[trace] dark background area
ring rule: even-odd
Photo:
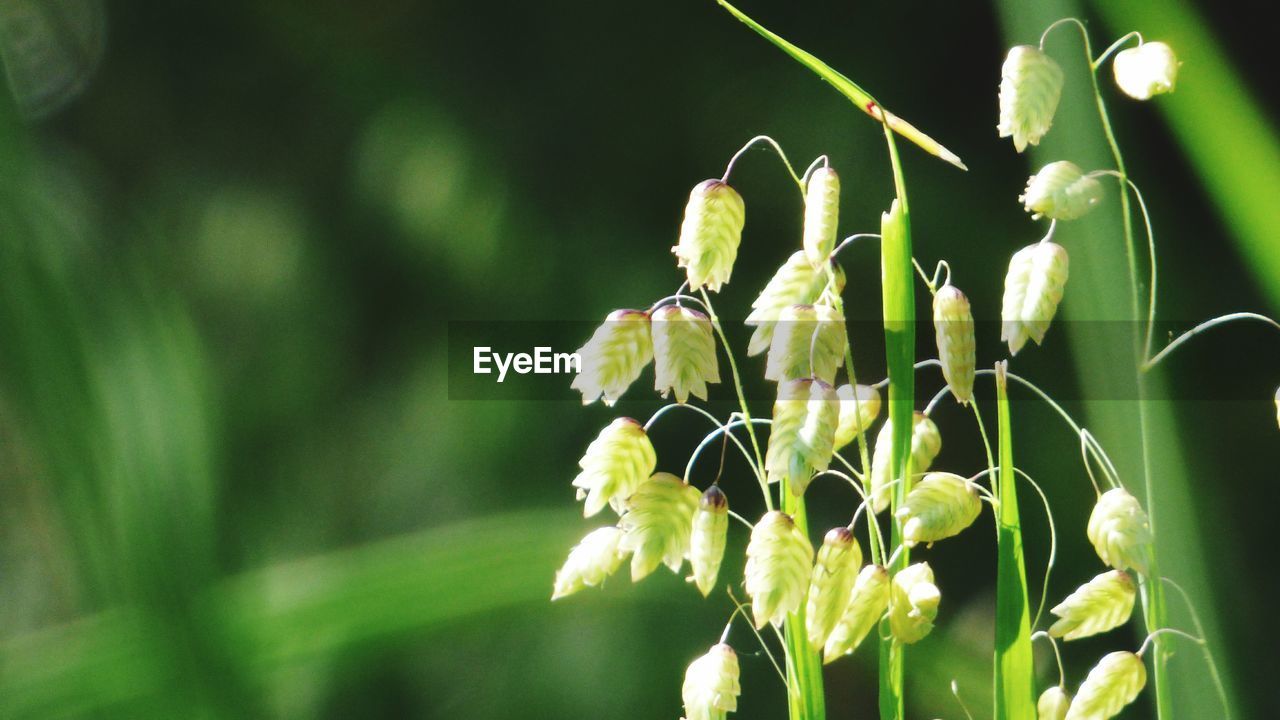
[[[569,484],[585,444],[618,413],[646,419],[660,404],[648,370],[617,408],[581,407],[567,377],[559,399],[464,399],[450,396],[448,322],[535,321],[558,350],[582,344],[592,322],[618,307],[646,307],[682,282],[671,253],[688,188],[715,175],[748,137],[771,134],[800,168],[824,152],[843,176],[841,233],[876,231],[893,191],[881,131],[839,95],[708,1],[649,4],[320,2],[106,3],[106,48],[83,93],[44,120],[23,119],[7,94],[0,122],[0,590],[0,715],[16,717],[679,717],[683,669],[719,636],[732,605],[722,592],[704,600],[665,569],[635,587],[621,574],[604,587],[548,604],[553,573],[577,538],[603,520],[582,521]],[[996,87],[1007,47],[1035,40],[1016,19],[1061,16],[1057,3],[805,2],[743,4],[743,9],[844,72],[968,162],[965,174],[902,144],[920,263],[948,259],[979,320],[996,320],[1008,254],[1044,234],[1015,201],[1035,164],[996,137]],[[1169,529],[1204,553],[1199,573],[1177,578],[1197,597],[1243,718],[1278,716],[1271,535],[1280,436],[1274,422],[1280,336],[1245,324],[1198,340],[1162,367],[1177,442],[1164,447],[1192,484],[1171,515],[1193,519]],[[1126,100],[1106,82],[1105,93],[1132,173],[1150,203],[1160,249],[1160,315],[1173,332],[1231,310],[1280,311],[1276,283],[1253,259],[1187,146],[1156,107]],[[989,514],[964,536],[926,551],[944,594],[938,630],[914,651],[908,683],[911,717],[959,717],[949,680],[980,717],[988,699],[994,560]],[[1020,464],[1050,492],[1061,535],[1050,604],[1102,569],[1082,531],[1093,499],[1074,438],[1048,408],[1017,392],[1014,419]],[[725,320],[737,320],[799,240],[800,198],[777,158],[763,148],[744,155],[732,176],[747,205],[747,229],[731,283],[714,299]],[[1178,3],[1225,51],[1235,75],[1268,118],[1278,103],[1269,30],[1249,4]],[[1013,367],[1062,393],[1074,413],[1115,401],[1078,372],[1081,354],[1107,355],[1058,325]],[[877,249],[868,242],[844,254],[850,320],[860,377],[883,377]],[[731,637],[742,652],[741,718],[781,716],[785,691],[743,625]],[[872,649],[826,670],[831,716],[871,716],[876,693]],[[969,474],[986,465],[969,413],[948,402],[935,414],[945,440],[937,466]],[[674,412],[653,431],[661,470],[678,471],[709,425],[692,413]],[[1141,642],[1136,626],[1067,647],[1068,683],[1074,688],[1100,653]],[[1031,493],[1023,496],[1032,598],[1038,599],[1048,538]],[[853,505],[848,489],[819,481],[810,492],[815,528],[844,522]],[[724,485],[739,513],[761,512],[747,468],[730,455]],[[1074,38],[1061,29],[1049,47],[1068,71],[1068,96],[1086,85]],[[1122,242],[1102,217],[1062,240],[1086,269],[1088,242]],[[1089,21],[1096,51],[1129,29],[1066,4]],[[746,537],[735,525],[721,580],[739,578]],[[760,360],[740,358],[753,398],[769,397]],[[1185,83],[1220,81],[1195,73],[1201,46],[1180,47]],[[978,338],[982,367],[1006,356],[995,331]],[[1066,321],[1098,319],[1067,285]],[[734,409],[731,386],[714,387],[710,408],[722,416]],[[1201,673],[1199,651],[1187,644],[1172,660]],[[920,375],[921,405],[942,382],[928,371]],[[1134,14],[1162,18],[1156,4],[1119,3]],[[1272,204],[1275,187],[1241,188]],[[1045,683],[1053,676],[1049,654],[1036,656]],[[715,463],[701,463],[694,482],[710,482]],[[730,337],[744,347],[746,330],[730,322]],[[927,326],[918,351],[933,352]]]

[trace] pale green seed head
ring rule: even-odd
[[[1123,488],[1114,488],[1103,494],[1097,502],[1088,521],[1087,534],[1097,553],[1104,562],[1118,570],[1132,569],[1144,575],[1148,572],[1148,551],[1152,536],[1148,517],[1137,500]]]
[[[833,456],[836,427],[839,421],[839,404],[834,388],[820,380],[800,379],[780,383],[773,411],[773,418],[765,461],[769,482],[786,482],[793,495],[802,495],[816,471],[826,470]]]
[[[582,367],[570,386],[582,393],[584,406],[602,397],[605,404],[612,406],[638,377],[653,356],[649,314],[638,310],[618,310],[611,313],[586,344],[578,350]]]
[[[866,431],[878,416],[882,405],[880,392],[872,386],[846,384],[837,388],[836,392],[839,404],[839,419],[834,442],[834,450],[839,450],[849,444],[860,434]]]
[[[656,453],[647,434],[639,422],[631,418],[624,417],[616,419],[602,430],[589,446],[578,464],[581,471],[572,483],[577,489],[577,499],[584,500],[584,516],[591,517],[610,504],[618,514],[622,514],[624,501],[645,481],[652,475],[656,466]]]
[[[1114,717],[1137,697],[1145,685],[1147,675],[1145,665],[1140,657],[1131,652],[1117,651],[1104,656],[1090,672],[1078,690],[1066,715],[1066,720],[1107,720]]]
[[[845,610],[829,636],[823,650],[824,663],[829,663],[856,650],[885,613],[889,605],[890,587],[889,575],[883,566],[869,564],[859,572]]]
[[[1028,145],[1037,145],[1050,128],[1061,96],[1064,76],[1061,69],[1055,61],[1037,48],[1029,45],[1020,45],[1011,49],[1002,66],[1002,74],[999,92],[999,137],[1012,137],[1017,152],[1022,153]]]
[[[828,282],[827,266],[812,266],[803,251],[795,251],[778,270],[752,304],[753,309],[745,321],[747,325],[755,328],[748,346],[748,355],[753,356],[761,354],[770,348],[777,321],[783,310],[794,305],[810,305],[817,302]],[[833,263],[829,266],[835,278],[835,291],[838,295],[845,287],[845,275],[840,266]]]
[[[687,720],[724,720],[726,713],[737,711],[737,699],[741,692],[739,677],[739,664],[736,654],[729,645],[721,643],[714,646],[704,655],[694,660],[686,670],[682,691],[682,697]]]
[[[1037,344],[1041,343],[1055,315],[1064,293],[1069,271],[1069,261],[1066,249],[1055,243],[1045,241],[1023,248],[1012,256],[1006,277],[1002,306],[1002,329],[1001,340],[1008,343],[1011,355],[1016,355],[1030,338]]]
[[[934,583],[934,574],[926,561],[907,566],[892,577],[889,616],[891,631],[895,638],[906,644],[912,644],[922,639],[931,632],[941,599],[939,590]]]
[[[726,544],[729,519],[727,496],[714,484],[703,493],[694,516],[689,556],[693,573],[690,578],[705,598],[714,587],[723,558]]]
[[[829,530],[818,552],[809,588],[806,612],[806,630],[810,643],[815,650],[821,650],[848,604],[862,558],[861,547],[847,526]]]
[[[871,493],[871,509],[876,513],[882,512],[890,506],[895,489],[894,482],[898,479],[893,476],[891,465],[892,421],[887,418],[875,441],[870,475]],[[911,472],[913,477],[927,471],[941,450],[942,440],[937,426],[924,413],[916,412],[913,416],[913,428],[911,444]]]
[[[631,573],[633,581],[638,581],[652,572],[661,564],[665,564],[674,572],[679,572],[690,547],[693,517],[699,503],[700,495],[697,490],[672,474],[659,472],[645,482],[625,502],[625,512],[618,523],[624,534],[619,543],[620,551],[632,554]]]
[[[754,526],[746,552],[747,557],[744,587],[751,599],[755,625],[758,629],[769,623],[780,625],[788,614],[799,609],[809,585],[814,554],[810,542],[799,530],[790,516],[778,511],[770,511]]]
[[[929,473],[911,489],[896,515],[902,526],[903,541],[909,548],[921,543],[931,543],[959,534],[976,520],[981,510],[981,502],[975,485],[964,478],[950,473]]]
[[[794,379],[813,377],[833,385],[838,368],[844,364],[846,343],[845,317],[831,306],[821,305],[793,305],[782,310],[775,326],[764,373],[766,379],[778,382]]]
[[[652,344],[655,363],[655,389],[665,397],[673,391],[677,402],[685,403],[690,395],[707,400],[707,384],[720,382],[715,338],[710,320],[705,314],[686,307],[668,305],[655,310],[651,319]]]
[[[693,189],[686,207],[678,244],[671,250],[677,257],[679,267],[686,269],[690,288],[696,290],[704,287],[717,293],[722,285],[729,281],[740,243],[745,220],[745,206],[741,197],[730,185],[712,178],[701,183]]]
[[[1174,92],[1180,64],[1173,50],[1164,42],[1154,41],[1143,43],[1137,47],[1124,50],[1116,54],[1113,61],[1114,76],[1118,87],[1127,95],[1133,99],[1145,101],[1156,95]]]
[[[618,549],[622,533],[618,527],[605,527],[594,530],[582,539],[570,552],[566,561],[556,574],[552,597],[553,601],[572,594],[586,587],[599,585],[618,568],[625,555]]]
[[[976,368],[976,343],[974,323],[968,298],[957,288],[948,284],[939,289],[935,295],[933,305],[933,316],[938,354],[944,375],[954,397],[962,404],[968,404],[972,397]]]
[[[1032,213],[1033,220],[1043,217],[1064,221],[1078,219],[1086,214],[1101,201],[1103,190],[1098,180],[1086,174],[1076,165],[1069,161],[1056,161],[1045,166],[1037,173],[1029,178],[1024,192],[1019,198],[1027,212]]]
[[[1094,635],[1111,630],[1127,622],[1132,613],[1136,596],[1136,586],[1128,573],[1118,570],[1112,570],[1098,575],[1074,591],[1050,612],[1059,618],[1049,629],[1049,635],[1070,641]]]
[[[1059,686],[1053,686],[1043,692],[1040,696],[1037,703],[1037,720],[1064,720],[1071,704],[1071,696],[1065,689]]]
[[[803,234],[803,246],[808,262],[815,267],[820,267],[828,261],[835,245],[838,229],[840,182],[836,171],[829,167],[820,167],[810,175],[806,188]]]

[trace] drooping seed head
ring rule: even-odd
[[[694,660],[687,669],[682,689],[682,697],[687,720],[724,720],[728,712],[735,712],[737,708],[737,699],[741,692],[739,677],[739,665],[736,653],[727,644],[719,643],[711,648],[706,654]]]
[[[764,352],[770,348],[777,321],[783,310],[794,305],[808,305],[816,303],[830,279],[827,272],[828,266],[835,277],[834,293],[839,294],[845,286],[845,274],[838,265],[811,266],[804,251],[795,251],[776,272],[761,293],[752,304],[753,309],[745,321],[747,325],[755,328],[748,346],[748,355],[754,356]]]
[[[902,526],[903,543],[909,548],[921,543],[932,543],[958,534],[972,524],[980,514],[981,502],[975,485],[964,478],[950,473],[935,472],[928,474],[909,491],[903,505],[897,510],[897,517]]]
[[[1032,213],[1033,220],[1042,217],[1065,221],[1077,219],[1088,213],[1102,198],[1103,189],[1098,180],[1086,174],[1076,165],[1069,161],[1056,161],[1046,165],[1037,173],[1029,178],[1024,192],[1019,198],[1027,212]]]
[[[1011,49],[1003,64],[999,96],[1000,113],[998,127],[999,137],[1012,137],[1017,152],[1022,153],[1028,145],[1037,145],[1050,128],[1061,96],[1064,76],[1061,69],[1054,60],[1035,47],[1021,44]]]
[[[849,602],[828,638],[823,651],[824,663],[829,663],[854,651],[877,624],[888,608],[890,592],[889,575],[882,565],[868,565],[860,571],[854,585]]]
[[[815,650],[821,650],[848,605],[855,580],[862,561],[861,547],[847,527],[837,527],[827,533],[817,555],[809,588],[806,615],[806,630],[810,643]]]
[[[1118,87],[1127,95],[1134,99],[1145,101],[1156,95],[1174,92],[1180,64],[1173,50],[1164,42],[1152,41],[1117,53],[1113,61],[1114,76]]]
[[[1105,563],[1118,570],[1132,569],[1146,576],[1148,566],[1147,555],[1152,536],[1148,517],[1136,498],[1122,488],[1114,488],[1104,493],[1097,502],[1088,521],[1087,534],[1098,555]]]
[[[1006,279],[1002,305],[1002,327],[1001,340],[1008,343],[1011,355],[1016,355],[1030,338],[1037,344],[1041,343],[1055,315],[1063,295],[1068,277],[1069,263],[1067,251],[1056,243],[1044,241],[1019,250],[1011,259]]]
[[[767,359],[764,377],[775,382],[794,379],[813,377],[833,385],[837,370],[844,363],[846,342],[845,319],[839,311],[827,305],[793,305],[783,310],[778,317]]]
[[[1118,651],[1105,655],[1090,672],[1079,688],[1066,715],[1066,720],[1108,720],[1116,715],[1137,697],[1145,685],[1147,673],[1142,658],[1130,652]]]
[[[860,434],[866,431],[878,416],[882,403],[881,396],[878,390],[871,386],[846,384],[837,388],[836,392],[839,404],[839,421],[835,436],[834,449],[838,450],[849,444]]]
[[[703,493],[694,516],[689,556],[693,573],[691,579],[704,597],[709,595],[715,584],[725,551],[729,518],[727,497],[715,484]]]
[[[900,570],[892,579],[889,613],[890,627],[893,636],[905,644],[912,644],[924,638],[933,629],[933,622],[936,618],[940,601],[940,592],[934,583],[934,575],[927,562],[920,562]]]
[[[968,299],[958,288],[948,284],[938,290],[933,301],[933,315],[938,354],[944,376],[954,397],[962,404],[967,405],[972,397],[976,366],[976,343],[973,317]]]
[[[1112,570],[1098,575],[1077,589],[1049,612],[1059,618],[1050,628],[1048,632],[1051,637],[1060,637],[1068,641],[1091,636],[1114,629],[1127,621],[1133,610],[1136,594],[1135,584],[1127,573],[1119,570]]]
[[[887,418],[875,440],[870,477],[871,493],[871,509],[876,513],[882,512],[889,507],[896,488],[894,484],[898,479],[892,467],[891,452],[893,430],[891,420]],[[928,470],[941,450],[942,440],[936,425],[924,413],[916,412],[913,416],[913,428],[910,455],[910,471],[913,477]]]
[[[769,622],[779,626],[787,615],[798,610],[804,598],[810,579],[814,554],[810,542],[799,530],[790,516],[778,511],[770,511],[754,526],[746,552],[745,590],[751,598],[755,626],[759,629]]]
[[[834,248],[837,237],[838,226],[840,183],[839,178],[835,170],[829,167],[820,167],[810,175],[806,188],[803,234],[803,248],[809,263],[816,267],[821,267],[829,258]]]
[[[797,496],[802,495],[815,473],[827,469],[833,456],[835,432],[839,419],[839,403],[833,387],[819,380],[801,379],[780,383],[773,411],[773,416],[765,462],[769,482],[786,482],[791,492]]]
[[[624,534],[619,543],[620,551],[632,553],[631,572],[633,582],[643,578],[664,563],[674,572],[678,572],[690,548],[693,516],[701,498],[697,490],[672,474],[659,472],[640,485],[636,492],[627,499],[619,525]]]
[[[649,314],[638,310],[618,310],[609,314],[604,322],[593,334],[589,341],[578,350],[582,366],[570,386],[582,393],[584,406],[603,396],[604,404],[612,406],[638,377],[643,369],[653,358]]]
[[[624,501],[653,473],[656,466],[656,453],[650,440],[642,425],[634,419],[623,417],[616,419],[602,430],[590,444],[578,464],[581,470],[572,483],[577,489],[577,500],[585,500],[583,516],[590,517],[601,511],[605,505],[611,505],[617,513],[622,514]]]
[[[664,397],[673,390],[678,403],[685,403],[690,395],[707,400],[707,384],[720,382],[715,340],[711,323],[706,315],[693,309],[678,306],[668,305],[654,311],[651,320],[653,351],[655,362],[655,387]]]
[[[1040,696],[1037,703],[1037,720],[1065,720],[1071,701],[1071,696],[1062,686],[1053,686],[1046,690]]]
[[[686,269],[690,289],[695,290],[704,287],[717,293],[721,286],[729,281],[740,243],[745,220],[745,206],[742,198],[731,186],[719,180],[711,179],[701,183],[692,190],[686,207],[678,244],[671,249],[678,259],[678,266]]]
[[[624,556],[618,548],[622,533],[618,527],[605,527],[596,529],[588,534],[571,550],[565,563],[556,573],[552,597],[553,601],[572,594],[588,586],[594,587],[599,585],[619,567]]]

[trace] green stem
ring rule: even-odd
[[[784,622],[784,634],[787,658],[788,709],[791,720],[823,720],[825,716],[825,701],[823,690],[822,663],[817,653],[810,645],[806,634],[805,603],[801,603],[797,611],[789,614]],[[782,512],[790,514],[802,534],[809,537],[806,509],[803,496],[794,496],[789,490],[785,481],[780,486]]]

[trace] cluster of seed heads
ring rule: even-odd
[[[916,643],[928,636],[938,618],[942,595],[929,562],[916,562],[893,572],[882,537],[866,559],[853,531],[859,514],[867,512],[869,542],[877,543],[880,513],[888,510],[898,485],[904,493],[892,516],[905,549],[958,536],[979,518],[984,501],[997,503],[972,477],[930,470],[942,449],[941,431],[924,412],[913,413],[907,477],[897,477],[891,458],[893,421],[883,420],[868,467],[859,473],[839,452],[867,435],[880,415],[881,397],[875,386],[857,384],[845,363],[849,344],[840,298],[846,278],[837,264],[840,178],[824,159],[801,180],[805,205],[800,247],[782,264],[754,301],[745,323],[754,329],[746,355],[765,355],[763,377],[778,384],[771,420],[767,447],[753,464],[768,508],[751,527],[742,585],[756,629],[804,613],[806,641],[828,663],[854,652],[879,623],[900,643]],[[706,597],[717,587],[732,515],[719,478],[701,493],[689,483],[692,458],[683,477],[657,470],[659,462],[645,424],[619,417],[601,431],[578,463],[582,471],[573,482],[588,518],[611,507],[618,522],[587,533],[557,573],[552,600],[600,585],[629,558],[633,582],[663,565],[679,574],[688,559],[691,583]],[[582,367],[573,384],[587,404],[599,399],[612,406],[654,361],[656,391],[680,404],[707,397],[707,386],[721,381],[715,337],[724,338],[708,296],[730,281],[745,225],[745,202],[724,178],[703,181],[690,192],[674,253],[686,279],[680,290],[646,310],[614,310],[581,349]],[[1147,583],[1152,532],[1142,505],[1115,480],[1099,497],[1087,524],[1087,536],[1108,570],[1091,579],[1050,610],[1056,618],[1047,635],[1067,642],[1110,631],[1130,620],[1139,584]],[[1001,339],[1014,356],[1030,341],[1042,343],[1064,294],[1068,273],[1068,251],[1051,240],[1053,224],[1043,240],[1013,252],[1004,284]],[[1048,133],[1062,93],[1063,71],[1040,47],[1017,46],[1001,68],[999,132],[1021,152]],[[1147,680],[1141,653],[1115,652],[1103,657],[1072,696],[1061,684],[1046,689],[1037,702],[1040,720],[1106,720],[1136,698]],[[941,287],[930,284],[938,363],[953,397],[962,405],[972,402],[976,369],[976,333],[969,299],[951,281],[950,267]],[[865,500],[848,525],[826,531],[817,551],[793,516],[773,508],[771,487],[797,498],[838,459]],[[1098,177],[1065,160],[1048,164],[1029,179],[1020,201],[1035,220],[1069,221],[1087,214],[1103,197]],[[740,689],[738,656],[726,642],[724,637],[687,667],[682,693],[687,720],[721,719],[736,709]],[[1178,64],[1163,43],[1147,42],[1114,56],[1115,80],[1122,91],[1139,100],[1173,90]],[[722,435],[751,456],[731,430],[754,423],[742,408],[699,445]],[[901,231],[902,209],[895,203],[882,219],[882,236]],[[850,380],[839,383],[841,367]]]

